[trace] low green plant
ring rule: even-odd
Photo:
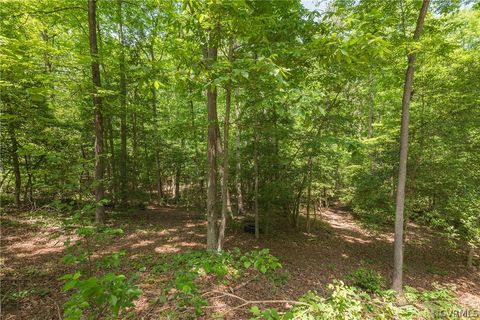
[[[349,278],[354,286],[372,293],[377,293],[381,291],[385,281],[381,274],[374,270],[370,268],[367,264],[362,262],[361,267],[349,274],[348,278]]]
[[[32,296],[36,296],[43,297],[51,293],[51,290],[47,288],[43,288],[39,287],[41,288],[28,289],[11,292],[6,294],[3,301],[7,302],[10,301],[16,302]]]
[[[327,297],[321,297],[315,292],[310,291],[300,298],[297,304],[285,312],[280,312],[274,308],[262,310],[257,306],[253,306],[251,310],[254,320],[270,320],[315,319],[351,320],[370,319],[412,320],[417,319],[435,320],[438,314],[444,315],[443,319],[453,319],[458,306],[454,298],[454,294],[450,288],[437,287],[433,290],[420,292],[412,288],[406,287],[405,292],[408,304],[398,307],[395,302],[395,292],[391,290],[380,291],[373,295],[356,287],[347,286],[343,282],[336,280],[328,286],[331,294]]]
[[[448,274],[449,273],[433,265],[429,265],[426,267],[426,271],[429,273],[437,275],[444,276]]]
[[[93,209],[93,205],[87,205],[79,210],[71,217],[65,221],[66,228],[74,227],[76,237],[67,239],[64,243],[67,247],[66,254],[62,259],[64,263],[75,266],[74,272],[67,274],[59,279],[66,281],[63,288],[65,292],[73,292],[63,306],[65,319],[73,320],[80,319],[117,319],[122,312],[133,305],[134,300],[139,297],[141,292],[134,284],[135,276],[126,277],[125,275],[112,272],[119,268],[122,259],[125,255],[124,251],[112,252],[94,260],[94,253],[100,250],[115,237],[123,234],[123,230],[104,226],[93,226],[88,223]]]
[[[277,258],[271,255],[267,249],[257,251],[253,251],[242,254],[238,247],[230,251],[224,251],[220,253],[200,250],[176,254],[169,258],[163,259],[161,263],[157,264],[152,268],[152,272],[159,273],[175,270],[172,275],[170,282],[164,290],[166,295],[173,292],[172,298],[175,300],[179,308],[192,308],[196,316],[203,314],[203,308],[208,302],[199,293],[199,280],[206,278],[212,278],[217,281],[227,284],[231,281],[238,278],[248,270],[255,270],[269,277],[274,271],[279,269],[281,265]]]
[[[64,318],[72,320],[81,319],[100,319],[98,318],[116,319],[119,315],[120,311],[133,306],[133,301],[138,298],[141,292],[133,283],[132,279],[128,280],[124,275],[117,275],[113,273],[108,273],[102,276],[96,277],[83,278],[81,272],[75,272],[77,273],[64,275],[61,279],[66,281],[64,287],[64,291],[68,291],[73,290],[74,292],[64,305]]]

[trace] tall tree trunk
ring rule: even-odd
[[[394,267],[392,288],[396,291],[399,297],[403,296],[403,231],[404,215],[405,193],[406,175],[407,167],[408,145],[409,106],[410,104],[416,57],[415,51],[408,54],[408,65],[405,78],[404,89],[402,104],[402,116],[400,140],[400,153],[399,170],[396,203],[395,235],[394,240]],[[413,38],[414,41],[418,41],[423,28],[425,17],[427,13],[429,4],[429,0],[423,0],[422,6],[418,18]]]
[[[239,95],[237,90],[237,97],[235,101],[236,130],[235,151],[236,149],[236,181],[237,203],[237,214],[244,214],[243,196],[242,192],[241,173],[242,168],[241,163],[241,151],[240,147],[241,141],[241,127],[240,123],[241,121],[240,102]]]
[[[127,119],[126,100],[127,92],[125,68],[124,38],[123,27],[122,0],[117,0],[117,13],[119,21],[118,28],[120,47],[119,63],[120,73],[120,80],[119,87],[120,93],[119,97],[120,101],[121,122],[120,127],[120,137],[121,141],[120,158],[120,199],[123,206],[127,204],[128,199],[127,162]]]
[[[216,206],[217,190],[216,182],[217,170],[217,153],[218,149],[217,142],[218,136],[217,132],[218,128],[217,117],[217,88],[211,84],[207,89],[208,130],[207,145],[207,166],[208,170],[207,187],[207,250],[216,250],[217,242],[217,210]],[[205,67],[209,70],[217,57],[217,47],[205,47],[204,51]]]
[[[16,138],[15,130],[13,124],[10,124],[9,128],[9,132],[11,143],[12,143],[11,154],[15,179],[15,183],[14,202],[16,207],[19,207],[21,202],[20,200],[21,188],[21,174],[19,161],[18,150],[18,142]]]
[[[471,244],[470,244],[468,245],[467,246],[467,267],[471,269],[473,269],[473,263],[475,251],[475,246]]]
[[[115,151],[113,130],[112,123],[113,117],[113,113],[105,113],[104,116],[104,129],[105,133],[103,137],[105,144],[104,148],[107,155],[109,155],[106,167],[107,172],[107,176],[109,179],[109,183],[110,201],[115,204],[115,198],[117,194],[116,176],[115,155],[114,151]],[[110,88],[108,81],[107,73],[104,62],[100,61],[101,77],[103,77],[104,85],[106,88]],[[102,42],[100,24],[101,23],[97,22],[97,33],[99,49],[102,53]]]
[[[107,120],[107,127],[109,143],[110,152],[110,159],[111,177],[111,191],[112,201],[115,202],[115,197],[117,189],[116,181],[116,172],[115,151],[112,121],[112,116],[110,115]]]
[[[163,189],[161,176],[160,157],[159,149],[157,143],[154,147],[155,161],[155,168],[156,180],[157,196],[159,201],[161,202],[163,198]],[[152,110],[154,125],[153,124],[154,131],[154,136],[156,141],[158,139],[157,118],[157,94],[155,86],[152,86],[151,90],[152,96]],[[153,47],[151,49],[152,61],[155,61]]]
[[[310,218],[311,198],[311,194],[312,174],[312,157],[310,153],[308,161],[308,173],[307,198],[306,217],[307,221],[306,228],[308,233],[310,233],[310,229],[311,225]]]
[[[89,42],[91,59],[92,81],[92,92],[95,120],[95,187],[96,213],[95,222],[98,224],[105,224],[105,209],[103,203],[101,203],[104,197],[104,184],[103,180],[104,176],[103,151],[103,128],[102,103],[101,98],[96,91],[101,87],[100,72],[98,58],[97,36],[96,29],[96,0],[88,0],[88,12],[89,34]]]
[[[199,153],[196,123],[195,119],[196,117],[193,99],[193,94],[190,81],[188,83],[189,99],[189,104],[191,113],[192,137],[194,143],[195,155],[195,163],[197,168],[198,184],[199,190],[203,195],[204,189],[204,176],[205,178],[204,166],[200,162],[200,157]]]
[[[222,202],[221,220],[217,248],[218,252],[222,251],[226,225],[227,215],[229,211],[228,183],[229,167],[229,143],[229,137],[230,115],[231,103],[232,83],[231,78],[227,85],[226,91],[225,110],[224,128],[224,132],[223,155],[223,165],[222,188],[221,196]],[[230,64],[230,78],[232,73],[233,53],[233,39],[231,39],[229,47],[228,57]]]
[[[132,184],[132,189],[134,193],[135,194],[138,183],[138,168],[137,170],[138,165],[137,161],[138,157],[138,150],[137,119],[137,115],[135,111],[133,111],[132,114],[132,157],[131,170],[132,174],[131,178]],[[137,97],[136,101],[139,98]],[[136,92],[135,95],[136,97]]]
[[[254,109],[255,114],[254,127],[254,202],[255,224],[255,238],[258,239],[259,237],[259,205],[258,201],[259,193],[259,175],[258,152],[258,124],[257,113]]]
[[[370,76],[369,104],[368,125],[368,129],[367,138],[372,140],[373,136],[373,127],[375,111],[375,97],[374,82],[372,76]],[[373,151],[369,151],[370,165],[370,169],[371,173],[373,173],[375,169],[375,160]]]
[[[24,155],[25,165],[25,170],[28,178],[27,183],[25,189],[25,194],[24,199],[28,201],[32,207],[34,207],[33,190],[33,175],[31,171],[30,160],[30,155]]]

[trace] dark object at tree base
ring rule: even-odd
[[[253,223],[246,223],[243,228],[244,232],[248,233],[255,234],[255,224]],[[262,234],[264,233],[262,228],[259,228],[259,233]]]
[[[105,209],[106,208],[110,208],[109,209],[115,208],[115,203],[112,201],[110,201],[104,204]]]

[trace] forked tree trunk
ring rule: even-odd
[[[102,104],[101,98],[96,91],[101,87],[100,72],[98,58],[98,52],[96,28],[96,0],[88,0],[88,12],[89,34],[89,42],[91,59],[92,81],[92,92],[95,120],[95,188],[96,210],[95,222],[98,224],[105,224],[105,209],[103,203],[101,203],[104,197],[104,184],[103,180],[104,176],[103,153],[103,119],[101,103]]]
[[[396,291],[399,297],[403,296],[403,233],[404,215],[405,193],[406,175],[407,167],[408,145],[409,106],[410,104],[414,73],[414,69],[416,58],[416,53],[412,52],[408,54],[408,65],[405,78],[404,89],[402,104],[402,118],[400,140],[400,153],[399,170],[396,203],[395,235],[394,240],[394,267],[392,288]],[[423,0],[423,3],[418,18],[413,38],[414,41],[418,41],[423,28],[424,21],[428,10],[429,0]]]

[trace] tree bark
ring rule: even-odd
[[[197,168],[198,184],[199,190],[203,195],[204,189],[204,180],[205,175],[204,166],[200,162],[200,157],[199,153],[197,132],[196,123],[195,119],[196,117],[193,99],[193,94],[191,84],[191,82],[188,82],[189,99],[189,103],[191,114],[192,137],[194,143],[195,155],[195,163]]]
[[[115,197],[117,189],[116,181],[116,171],[115,150],[113,133],[112,118],[114,118],[110,115],[109,117],[108,115],[107,126],[108,135],[110,151],[110,157],[111,177],[110,175],[111,181],[111,186],[112,200],[115,204]],[[108,153],[108,148],[107,151]]]
[[[207,185],[207,250],[216,250],[217,242],[217,210],[216,206],[217,190],[216,182],[217,170],[217,151],[218,153],[217,141],[218,137],[217,132],[218,128],[217,119],[217,88],[212,84],[210,84],[207,89],[207,101],[208,121],[207,144],[207,166],[208,170]],[[204,50],[205,67],[208,71],[217,57],[217,47],[207,47]]]
[[[312,157],[310,153],[308,163],[308,177],[307,194],[307,198],[306,217],[307,221],[306,225],[307,233],[310,233],[311,224],[310,219],[311,198],[311,194],[312,174]]]
[[[127,120],[126,99],[127,93],[125,69],[124,37],[123,28],[122,0],[117,0],[117,4],[118,28],[120,48],[119,61],[119,74],[120,80],[119,84],[120,120],[120,138],[121,142],[120,153],[120,201],[123,206],[127,205],[128,195],[127,191],[128,187],[127,174]]]
[[[18,142],[16,138],[15,130],[12,124],[9,127],[9,131],[10,139],[12,144],[11,153],[13,168],[15,179],[15,183],[14,202],[16,207],[19,207],[21,202],[20,200],[21,188],[21,174],[19,161],[18,150]]]
[[[406,174],[407,168],[408,144],[409,107],[410,103],[414,74],[414,70],[416,58],[416,53],[412,52],[408,54],[408,65],[405,77],[404,90],[402,102],[402,117],[400,139],[400,153],[399,170],[396,203],[395,235],[394,240],[394,261],[393,282],[392,287],[397,293],[399,297],[403,296],[403,232],[404,214],[405,194]],[[422,6],[418,18],[413,38],[414,41],[418,41],[422,31],[426,14],[428,10],[429,0],[423,0]]]
[[[25,192],[24,201],[28,200],[28,201],[32,207],[35,207],[35,205],[33,197],[33,175],[31,171],[30,161],[29,161],[31,156],[29,155],[24,155],[25,165],[25,169],[27,176],[27,183],[25,187]]]
[[[375,97],[374,82],[371,76],[370,77],[370,81],[369,100],[370,98],[369,104],[368,125],[368,129],[367,138],[372,140],[374,131],[373,127],[375,111]],[[370,172],[373,173],[375,169],[375,161],[374,152],[370,150],[369,154],[370,162]]]
[[[92,83],[92,94],[95,118],[95,189],[96,211],[95,222],[98,224],[105,224],[105,209],[103,203],[101,203],[104,197],[104,185],[103,143],[103,126],[102,103],[101,98],[96,91],[101,87],[100,72],[98,58],[98,52],[96,26],[96,0],[88,0],[88,12],[89,34],[89,42],[91,59]]]
[[[221,220],[220,224],[218,242],[217,247],[217,251],[221,252],[223,248],[223,244],[225,233],[227,214],[229,211],[228,183],[229,173],[229,137],[230,115],[231,103],[232,83],[231,78],[227,84],[226,93],[225,108],[224,131],[223,156],[223,166],[222,187],[222,191],[221,195],[222,203]],[[228,57],[230,64],[230,78],[232,73],[233,53],[233,39],[231,39],[229,47]]]
[[[241,125],[240,127],[241,117],[240,104],[239,99],[237,93],[237,98],[235,102],[236,129],[236,138],[235,142],[236,158],[236,180],[237,202],[237,214],[242,214],[245,212],[243,203],[243,199],[241,177],[241,173],[242,169],[241,162]]]
[[[257,117],[256,110],[254,110],[255,114],[254,127],[254,202],[255,224],[255,238],[258,239],[259,237],[259,206],[258,202],[259,192],[259,175],[258,152],[258,134],[257,130],[258,122]]]
[[[471,269],[473,268],[473,262],[475,250],[475,246],[471,245],[468,245],[467,252],[467,267]]]
[[[132,114],[132,145],[131,168],[130,170],[131,174],[131,178],[132,190],[135,194],[138,183],[138,171],[137,169],[138,165],[137,161],[138,157],[138,134],[137,119],[137,115],[135,111],[133,111]],[[135,92],[136,99],[138,99],[138,97]]]

